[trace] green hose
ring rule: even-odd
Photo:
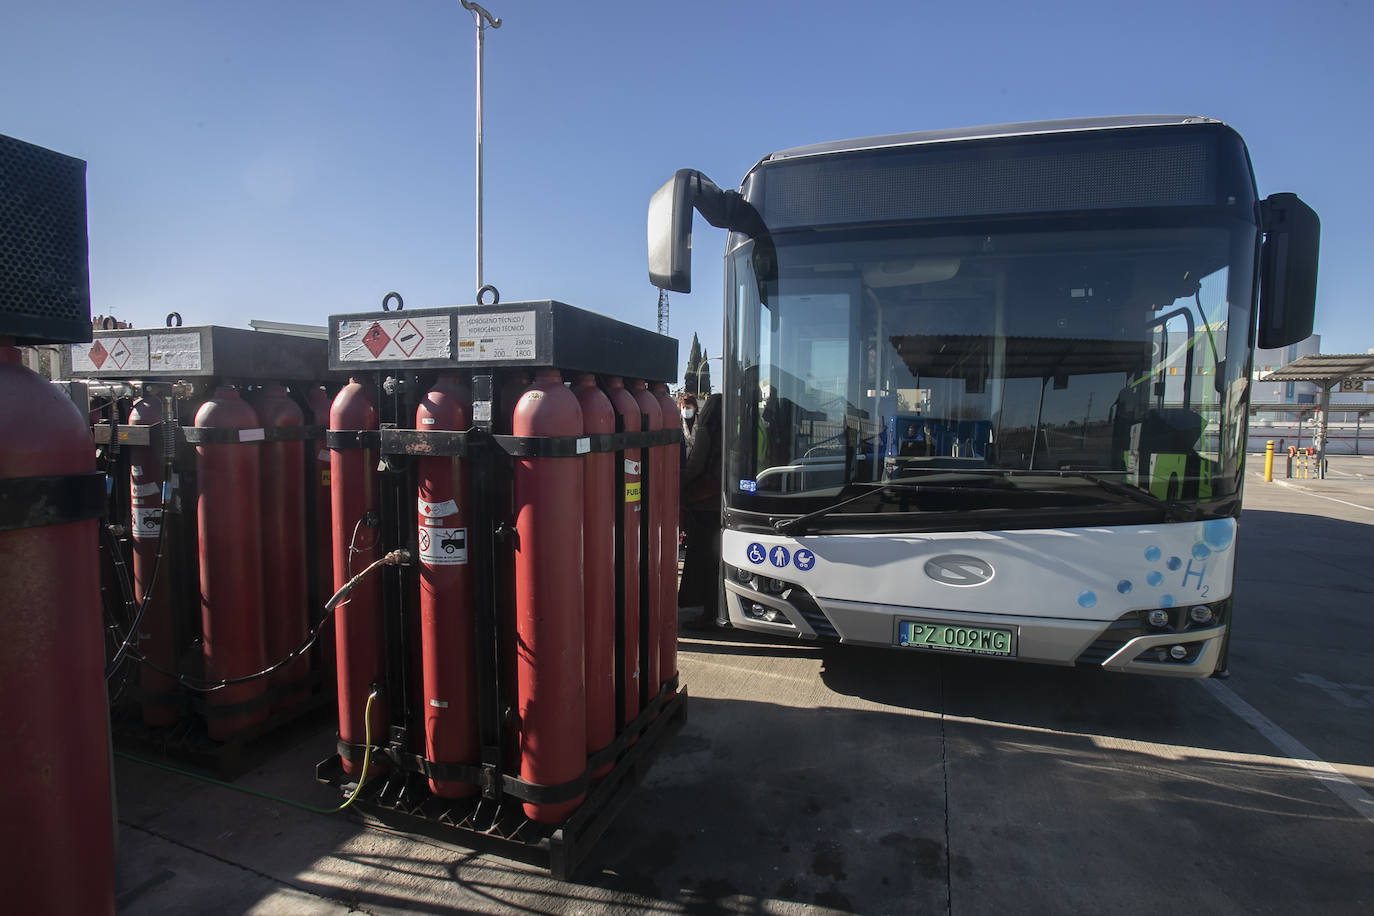
[[[321,808],[303,804],[286,798],[248,788],[179,768],[116,751],[115,756],[149,766],[209,783],[318,814],[333,814],[343,811],[353,803],[358,796],[365,782],[370,761],[371,743],[370,712],[377,693],[373,691],[368,697],[365,707],[365,747],[362,768],[355,786],[346,800],[335,808]]]

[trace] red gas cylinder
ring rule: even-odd
[[[262,529],[261,544],[263,561],[266,652],[269,665],[279,662],[304,642],[310,627],[309,590],[306,541],[307,523],[304,485],[305,444],[302,440],[268,441],[261,446]],[[303,427],[305,415],[281,384],[272,383],[263,388],[254,402],[262,426],[266,429]],[[278,693],[271,706],[273,712],[285,710],[305,700],[309,694],[310,657],[307,652],[269,676],[269,686]]]
[[[7,912],[19,913],[84,914],[115,912],[109,740],[104,671],[96,519],[0,531],[0,579],[4,588],[4,609],[0,616],[0,738],[12,759],[7,771],[4,828],[0,838],[0,880]],[[51,384],[21,365],[20,351],[6,338],[0,338],[0,447],[0,480],[94,473],[95,459],[87,418]],[[80,876],[72,875],[73,863],[80,863]]]
[[[500,652],[502,676],[502,705],[507,708],[518,708],[516,689],[517,640],[514,598],[515,558],[512,551],[501,551],[499,555],[501,587],[498,596],[500,624]],[[491,418],[493,433],[500,435],[512,434],[514,410],[521,396],[530,386],[530,374],[523,369],[503,371],[496,379],[496,400]],[[497,519],[514,519],[511,482],[502,475],[497,475],[492,503]],[[513,730],[509,730],[503,754],[507,767],[519,768],[519,735]]]
[[[677,575],[680,460],[681,446],[675,444],[663,446],[663,509],[661,531],[661,573],[658,580],[660,591],[660,612],[659,674],[661,684],[667,685],[677,673]],[[650,389],[658,401],[662,413],[663,429],[681,430],[681,416],[677,404],[668,392],[666,384],[659,382],[652,385]]]
[[[633,720],[640,711],[640,531],[642,518],[641,505],[641,450],[627,448],[623,453],[624,468],[623,519],[623,580],[620,585],[623,604],[623,630],[620,643],[623,681],[625,686],[621,712],[624,723]],[[641,426],[640,407],[619,376],[608,376],[604,380],[608,396],[621,421],[624,432],[639,432]]]
[[[425,758],[439,763],[476,765],[480,758],[476,700],[477,692],[472,581],[468,561],[468,485],[466,462],[449,457],[425,457],[417,459],[418,495],[417,503],[420,635]],[[461,431],[470,428],[471,395],[453,375],[441,375],[416,408],[415,428],[420,431]],[[429,786],[436,795],[453,798],[475,794],[476,785],[456,781],[429,779]]]
[[[129,446],[133,585],[135,601],[144,611],[138,634],[137,650],[154,665],[166,671],[176,670],[176,657],[171,607],[172,543],[160,543],[163,521],[163,487],[165,475],[161,433],[159,429],[150,432],[150,445]],[[139,678],[143,722],[151,726],[169,726],[179,719],[177,681],[147,665],[139,665]],[[128,417],[131,425],[155,427],[163,421],[163,409],[156,397],[137,399]],[[157,556],[161,545],[164,560],[158,565]]]
[[[557,785],[576,779],[586,767],[586,724],[583,639],[584,635],[581,516],[583,508],[583,458],[518,458],[514,463],[513,486],[517,537],[515,555],[515,607],[518,644],[516,664],[521,778],[534,784]],[[543,369],[516,405],[513,420],[513,435],[525,437],[574,437],[582,435],[583,419],[577,397],[564,386],[558,371]],[[571,801],[555,804],[524,803],[525,816],[543,823],[559,823],[583,800],[581,795]]]
[[[325,439],[321,437],[310,442],[307,446],[314,457],[311,462],[310,485],[314,490],[316,555],[313,560],[317,599],[310,611],[310,622],[312,626],[319,622],[323,613],[323,603],[333,594],[333,557],[330,484],[330,453]],[[327,430],[331,398],[323,388],[313,385],[305,392],[310,415],[310,424]],[[319,634],[317,658],[326,681],[332,680],[334,668],[334,635],[332,626],[324,626]]]
[[[364,716],[371,685],[384,683],[384,655],[381,577],[376,571],[358,584],[334,610],[340,742],[360,749],[341,754],[344,773],[356,776],[361,770],[366,733]],[[342,587],[349,579],[381,556],[376,529],[364,523],[365,515],[377,515],[376,456],[374,448],[331,448],[331,497],[334,591]],[[379,419],[372,392],[359,378],[351,378],[335,397],[330,412],[330,431],[378,430]],[[386,742],[389,718],[385,703],[375,702],[371,713],[373,744]],[[373,755],[369,765],[371,774],[386,770],[386,762]]]
[[[660,446],[645,450],[644,461],[649,464],[648,486],[645,494],[647,535],[641,534],[641,544],[646,545],[647,557],[647,581],[641,583],[642,618],[644,631],[641,635],[641,646],[646,647],[642,660],[643,679],[641,686],[644,702],[658,694],[660,681],[660,648],[663,613],[660,581],[664,573],[662,546],[662,531],[664,519],[665,449]],[[662,430],[662,413],[657,400],[649,390],[644,380],[633,380],[629,387],[639,406],[641,414],[648,417],[646,430]]]
[[[258,541],[262,527],[259,441],[240,432],[240,441],[197,444],[197,522],[203,652],[206,679],[213,681],[248,676],[266,667],[262,557]],[[261,678],[207,693],[207,729],[210,739],[223,741],[244,728],[265,720],[269,712],[265,704],[246,711],[220,712],[221,707],[235,706],[259,699],[266,693],[266,680]],[[200,429],[257,429],[258,416],[233,387],[220,385],[197,412],[194,425]]]
[[[588,755],[598,752],[614,741],[616,726],[614,649],[615,641],[615,535],[614,514],[619,504],[614,491],[614,452],[593,452],[584,457],[584,499],[582,531],[584,583],[584,653]],[[572,389],[582,409],[585,436],[614,434],[616,413],[608,397],[597,387],[594,374],[582,374]],[[601,776],[610,771],[611,765],[607,764],[593,775]]]

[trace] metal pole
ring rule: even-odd
[[[476,39],[475,174],[476,189],[475,202],[476,287],[478,300],[484,283],[483,268],[483,83],[484,61],[484,32],[487,26],[499,29],[502,20],[494,17],[483,7],[469,0],[460,0],[461,6],[473,13],[476,29]]]

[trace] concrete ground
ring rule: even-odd
[[[1230,680],[1182,681],[887,651],[773,642],[732,632],[717,640],[683,636],[679,668],[691,695],[688,725],[669,745],[573,883],[554,882],[533,868],[260,798],[118,760],[120,834],[118,901],[122,913],[575,913],[1052,912],[1369,913],[1374,905],[1374,458],[1333,458],[1328,480],[1263,483],[1258,458],[1250,461],[1241,530]],[[333,749],[332,725],[325,722],[296,734],[269,762],[237,780],[239,785],[316,805],[338,804],[337,794],[313,781],[313,764]]]

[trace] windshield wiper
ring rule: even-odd
[[[1162,500],[1147,492],[1092,471],[1080,470],[1039,470],[1027,472],[1033,474],[1066,477],[1090,481],[1107,492],[1125,497],[1163,512],[1166,520],[1189,521],[1195,517],[1195,511],[1191,505],[1173,500]]]
[[[870,484],[851,483],[850,486],[867,486],[865,490],[857,495],[845,498],[814,511],[800,516],[773,521],[773,529],[781,534],[804,533],[810,522],[817,520],[847,506],[877,494],[893,490],[930,489],[948,490],[957,488],[929,485],[904,481],[902,482],[877,482]]]

